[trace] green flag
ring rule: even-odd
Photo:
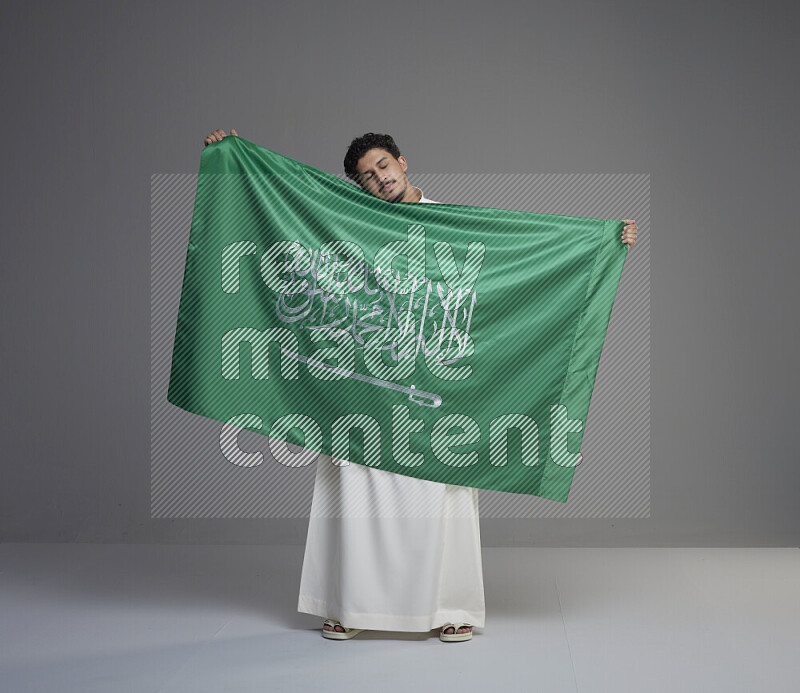
[[[581,445],[597,369],[627,250],[620,238],[624,222],[450,204],[390,203],[337,177],[235,136],[208,146],[202,153],[175,338],[168,401],[187,411],[222,422],[222,450],[236,443],[236,432],[246,428],[264,435],[276,462],[289,466],[357,463],[431,481],[538,496],[566,502]],[[295,453],[285,443],[302,446]]]

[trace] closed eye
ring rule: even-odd
[[[367,178],[372,176],[374,175],[370,172],[371,173],[363,174],[363,177]],[[386,165],[383,165],[378,168],[385,169],[386,167]]]

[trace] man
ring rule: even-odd
[[[473,624],[483,628],[485,617],[477,489],[423,480],[360,464],[333,464],[330,456],[322,455],[318,460],[297,610],[326,617],[321,635],[330,639],[349,639],[366,629],[423,632],[439,627],[441,641],[454,642],[471,640]],[[352,141],[344,159],[344,172],[366,192],[392,203],[437,203],[424,197],[422,190],[412,185],[407,176],[407,163],[391,135],[368,133]],[[636,223],[627,219],[621,240],[632,248],[636,237]],[[206,146],[225,137],[223,130],[215,130],[204,139]]]

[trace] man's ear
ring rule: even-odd
[[[407,169],[407,163],[404,157],[402,155],[397,158],[397,159],[401,166],[404,173]]]

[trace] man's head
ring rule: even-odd
[[[344,169],[347,176],[354,181],[366,192],[390,202],[415,202],[419,199],[416,190],[410,183],[406,174],[407,163],[392,137],[386,134],[367,133],[352,141],[344,159]]]

